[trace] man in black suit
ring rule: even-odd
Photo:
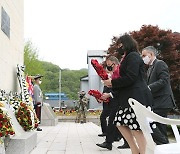
[[[146,65],[149,65],[149,67],[147,71],[147,82],[149,89],[150,89],[153,96],[153,111],[157,114],[163,117],[167,117],[168,112],[170,111],[176,106],[175,103],[174,99],[173,94],[170,83],[170,78],[167,64],[163,61],[156,58],[157,53],[158,53],[156,49],[152,46],[148,46],[142,50],[142,56],[143,60]],[[153,138],[157,145],[158,144],[164,144],[169,142],[168,139],[166,129],[166,125],[158,123],[156,125],[157,127],[152,135]]]
[[[129,148],[129,146],[127,142],[123,137],[122,135],[118,130],[114,123],[114,121],[116,113],[118,110],[119,109],[118,102],[114,97],[113,99],[112,92],[113,94],[112,88],[105,86],[104,85],[103,95],[109,95],[109,99],[110,99],[109,103],[107,103],[103,102],[103,110],[102,114],[104,114],[102,118],[102,116],[101,114],[101,118],[105,119],[103,120],[106,120],[107,114],[109,118],[108,120],[108,124],[106,128],[106,137],[105,142],[104,142],[100,144],[95,144],[98,146],[102,148],[106,148],[110,150],[112,150],[112,144],[114,141],[118,141],[119,139],[123,138],[124,142],[124,144],[120,146],[119,146],[116,148],[122,149]],[[116,57],[112,56],[110,56],[106,61],[106,66],[107,70],[109,73],[113,73],[118,66],[119,62],[119,61]],[[101,121],[102,123],[102,120]]]
[[[100,116],[100,120],[101,124],[102,134],[98,134],[99,137],[109,136],[108,134],[107,136],[107,129],[109,129],[109,122],[108,124],[107,121],[107,117],[109,117],[110,116],[113,105],[112,106],[113,101],[112,103],[112,98],[110,98],[110,102],[104,102],[100,100],[96,100],[98,101],[102,103],[103,103],[103,108],[102,112]],[[114,58],[115,60],[112,60],[111,63],[111,64],[115,66],[108,66],[106,63],[106,70],[109,75],[110,76],[111,76],[113,72],[112,72],[114,67],[116,66],[114,65],[118,65],[119,62],[117,58],[116,57],[112,57],[112,59]],[[119,132],[115,126],[111,127],[110,129],[113,129],[114,127],[114,132],[115,130],[114,136],[111,134],[109,135],[113,138],[114,138],[114,141],[119,141],[122,136],[119,136],[120,133]],[[107,86],[104,86],[103,93],[108,93],[112,92],[112,88],[108,88]],[[113,130],[111,130],[112,133]],[[109,121],[112,122],[114,121]],[[115,116],[115,113],[114,114]],[[110,124],[111,126],[111,123]]]
[[[103,104],[103,108],[102,112],[100,116],[100,120],[101,124],[102,134],[98,134],[99,137],[102,137],[110,135],[113,141],[114,138],[114,141],[119,141],[122,137],[119,132],[117,128],[113,125],[110,129],[113,129],[109,131],[112,132],[114,129],[114,135],[111,134],[113,133],[107,134],[109,127],[110,124],[111,126],[113,121],[110,121],[110,123],[108,122],[107,124],[107,116],[108,118],[111,114],[112,117],[112,109],[113,105],[112,98],[110,98],[110,102],[104,102],[100,100],[97,101],[104,103]],[[112,89],[105,86],[104,85],[103,93],[109,93],[113,90]],[[116,114],[114,113],[113,113],[114,115]]]
[[[102,128],[102,134],[98,134],[99,137],[103,137],[106,136],[107,126],[107,117],[109,117],[110,111],[110,104],[102,101],[100,100],[98,100],[98,102],[102,102],[103,104],[103,108],[102,112],[100,116],[101,130]],[[103,92],[106,92],[108,89],[109,88],[105,87],[104,88]]]

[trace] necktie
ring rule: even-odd
[[[153,68],[153,65],[150,65],[147,72],[147,77],[149,78]]]

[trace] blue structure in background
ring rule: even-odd
[[[77,100],[73,100],[69,99],[65,93],[45,93],[44,102],[49,104],[51,107],[56,108],[60,108],[58,107],[63,108],[74,108],[77,104]],[[61,99],[59,99],[59,96],[61,96]]]
[[[65,93],[59,93],[61,94],[57,93],[45,93],[45,100],[59,100],[59,96],[61,95],[61,101],[69,100],[69,99]]]

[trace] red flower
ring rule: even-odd
[[[101,96],[102,98],[102,93],[97,90],[89,90],[88,94],[95,97],[97,101],[98,100],[102,100],[104,102],[108,103],[109,102],[109,98],[108,98],[105,100],[102,99]]]
[[[35,125],[35,128],[39,127],[38,126],[37,122]]]
[[[4,136],[3,135],[0,131],[0,137]]]
[[[3,122],[6,123],[7,121],[7,119],[4,119]]]
[[[104,66],[100,65],[96,59],[92,59],[91,62],[92,66],[93,66],[97,73],[102,79],[103,80],[107,80],[108,79],[108,75],[106,71],[103,67]]]
[[[3,117],[3,114],[0,114],[0,119],[4,118]]]
[[[10,135],[14,135],[16,133],[12,131],[11,130]]]

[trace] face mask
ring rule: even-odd
[[[111,66],[107,66],[107,70],[110,71],[114,70],[113,69],[113,67]]]
[[[147,66],[149,64],[151,59],[150,60],[149,56],[145,56],[143,59],[144,62]]]
[[[43,81],[39,81],[39,84],[43,83],[41,82]]]
[[[124,53],[124,49],[122,45],[121,47],[116,50],[116,52],[117,52],[121,55],[125,54]]]
[[[114,64],[110,65],[112,66],[106,66],[106,67],[108,71],[112,71],[113,69]]]

